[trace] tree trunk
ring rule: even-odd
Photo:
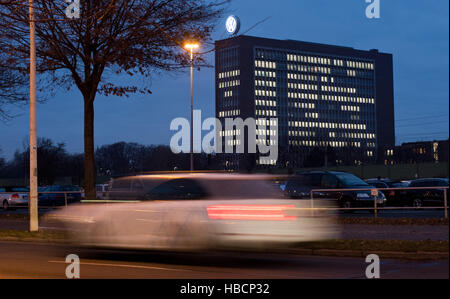
[[[94,102],[93,98],[89,96],[85,96],[84,99],[84,168],[85,190],[85,200],[96,200],[95,177],[95,168],[94,145]]]

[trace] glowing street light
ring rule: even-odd
[[[187,44],[186,43],[185,48],[191,51],[192,53],[193,49],[195,49],[199,48],[199,44]]]
[[[190,120],[191,118],[190,125],[190,170],[193,171],[194,169],[193,148],[193,65],[194,49],[198,49],[199,48],[199,44],[193,43],[189,43],[185,45],[185,49],[190,51],[190,60],[191,80],[191,115]]]

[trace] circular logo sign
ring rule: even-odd
[[[237,34],[240,28],[240,21],[238,17],[233,15],[231,16],[229,16],[226,21],[226,28],[227,32],[231,35]]]

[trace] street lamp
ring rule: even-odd
[[[191,86],[191,108],[190,112],[191,116],[190,118],[191,122],[190,127],[190,170],[193,171],[194,169],[193,148],[193,59],[194,49],[195,49],[199,48],[199,44],[194,43],[190,43],[185,45],[185,49],[189,50],[190,52],[190,66]]]

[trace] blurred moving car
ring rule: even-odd
[[[323,191],[314,193],[314,199],[332,199],[336,201],[339,206],[343,208],[364,207],[374,207],[374,199],[370,190],[375,188],[354,175],[349,173],[328,171],[308,171],[294,174],[288,182],[286,187],[285,194],[291,198],[308,199],[311,197],[311,190],[342,189],[370,189],[368,190],[342,191]],[[380,207],[386,204],[386,198],[382,192],[378,192],[377,203]]]
[[[64,185],[54,185],[50,186],[44,187],[39,190],[39,194],[38,203],[40,207],[46,207],[65,206],[67,202],[67,204],[71,204],[80,202],[82,197],[80,188],[76,186]]]
[[[407,191],[406,189],[402,190],[383,190],[381,191],[385,196],[387,200],[386,202],[386,206],[399,207],[404,205],[404,199],[406,195]],[[410,185],[408,183],[400,181],[395,181],[387,178],[381,179],[369,179],[365,180],[368,184],[380,189],[399,188],[406,188]]]
[[[0,202],[4,210],[14,209],[24,207],[24,208],[28,207],[29,191],[28,187],[0,187]]]
[[[405,204],[415,207],[419,208],[425,206],[444,207],[444,189],[423,189],[425,190],[416,189],[414,190],[408,190],[405,196]],[[410,183],[409,187],[449,187],[449,181],[445,179],[439,178],[425,178],[423,179],[418,179],[414,180]]]
[[[281,190],[268,180],[266,176],[230,174],[198,173],[182,173],[178,174],[144,175],[114,179],[110,192],[110,196],[139,200],[138,202],[121,202],[110,204],[75,205],[53,213],[51,217],[58,219],[74,233],[74,242],[79,245],[102,247],[191,251],[213,249],[265,249],[271,246],[281,246],[297,242],[323,240],[338,237],[339,232],[334,220],[326,212],[311,215],[309,202],[286,199]]]

